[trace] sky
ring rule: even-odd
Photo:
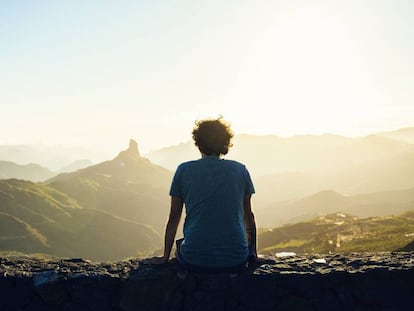
[[[414,2],[410,0],[382,0],[246,1],[195,1],[138,1],[73,0],[69,1],[28,1],[0,0],[0,144],[44,143],[49,145],[84,146],[97,150],[114,151],[124,149],[130,138],[137,139],[142,153],[190,140],[194,120],[222,115],[230,122],[236,133],[271,134],[282,136],[331,133],[350,136],[414,126]]]

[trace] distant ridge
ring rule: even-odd
[[[414,152],[414,144],[380,134],[374,134],[362,137],[352,138],[332,134],[316,135],[301,135],[285,138],[272,135],[252,135],[243,134],[235,136],[232,147],[225,158],[233,159],[245,163],[254,177],[264,176],[271,174],[284,174],[294,172],[305,172],[322,173],[343,170],[366,162],[379,160],[405,152]],[[199,152],[192,142],[186,142],[178,145],[165,148],[153,152],[148,155],[151,160],[164,167],[174,170],[179,163],[199,157]]]
[[[23,165],[17,164],[13,162],[9,161],[0,161],[0,179],[6,179],[13,178],[32,181],[35,182],[45,181],[49,179],[58,174],[66,172],[73,172],[78,170],[92,165],[92,161],[84,159],[86,160],[81,160],[75,161],[68,165],[62,168],[55,172],[48,169],[37,164],[32,163]]]
[[[81,148],[77,148],[65,147],[61,145],[53,145],[53,146],[41,144],[31,144],[29,145],[0,145],[0,160],[13,162],[20,165],[24,165],[30,163],[35,163],[52,171],[58,171],[62,168],[67,166],[76,161],[83,159],[88,159],[96,163],[108,158],[108,157],[105,153],[97,152]]]
[[[0,161],[0,179],[5,179],[14,178],[35,181],[43,181],[49,179],[56,174],[46,168],[36,164],[30,163],[32,164],[21,165],[8,161]]]
[[[378,134],[378,135],[398,140],[413,144],[414,144],[414,127],[405,127],[407,128],[403,128],[393,131],[383,132]]]
[[[61,168],[57,171],[57,174],[62,173],[69,172],[73,172],[87,167],[93,165],[92,161],[85,159],[81,159],[83,160],[78,160],[71,163]]]
[[[399,214],[407,211],[414,210],[414,188],[404,190],[379,192],[349,196],[345,196],[330,190],[322,191],[299,200],[276,203],[256,209],[256,217],[257,221],[261,226],[266,227],[308,220],[316,217],[338,212],[340,211],[344,213],[361,217],[383,216]]]

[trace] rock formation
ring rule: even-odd
[[[131,139],[130,138],[129,147],[127,150],[121,151],[118,157],[128,156],[129,157],[139,157],[141,156],[138,148],[138,144],[135,140]]]
[[[173,261],[166,265],[156,266],[141,265],[136,259],[118,262],[94,263],[80,259],[58,260],[43,260],[28,258],[0,258],[0,291],[1,295],[0,310],[152,310],[264,310],[331,310],[412,310],[414,267],[413,253],[378,253],[370,254],[331,255],[319,256],[314,255],[279,258],[266,257],[261,264],[237,275],[226,274],[206,275],[189,273],[183,270]]]

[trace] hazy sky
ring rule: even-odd
[[[189,139],[194,119],[221,114],[232,123],[236,133],[290,135],[307,133],[318,134],[327,132],[348,135],[357,135],[414,125],[414,0],[276,1],[200,1],[105,1],[101,0],[33,1],[0,0],[0,144],[41,142],[49,144],[84,145],[107,150],[119,150],[126,146],[130,137],[137,139],[143,152]]]

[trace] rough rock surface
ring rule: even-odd
[[[414,284],[414,253],[368,253],[369,254],[327,255],[313,255],[278,258],[265,257],[260,265],[238,274],[222,274],[208,275],[187,273],[173,261],[166,265],[155,267],[141,264],[135,259],[118,262],[95,263],[79,259],[57,260],[42,260],[24,257],[0,258],[0,310],[101,310],[215,310],[347,310],[413,310]]]

